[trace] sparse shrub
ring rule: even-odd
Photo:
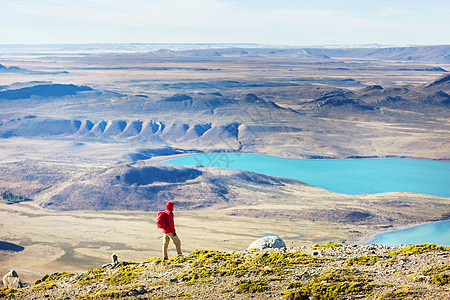
[[[0,288],[0,299],[6,299],[11,297],[22,292],[19,291],[14,289],[6,288]]]
[[[193,267],[198,266],[215,263],[231,258],[232,255],[230,254],[218,251],[198,250],[194,250],[188,257],[188,259],[195,259],[195,260],[192,265]]]
[[[394,263],[398,261],[399,260],[393,259],[390,259],[388,260],[377,261],[375,264],[375,265],[384,264]]]
[[[204,267],[200,268],[192,268],[182,272],[176,277],[182,281],[185,281],[191,284],[205,282],[205,279],[208,279],[212,276],[216,275],[217,273],[218,272],[210,268]]]
[[[186,262],[186,259],[181,255],[173,255],[169,260],[163,261],[166,266],[173,266],[171,267],[177,266],[182,263]]]
[[[239,287],[236,293],[250,293],[261,292],[265,291],[269,289],[269,287],[267,283],[269,281],[266,279],[253,281],[248,279],[244,279],[237,282],[236,285]]]
[[[0,198],[6,201],[6,204],[12,204],[26,201],[30,201],[33,199],[28,198],[25,196],[21,195],[17,195],[13,194],[10,192],[5,192],[0,195]]]
[[[403,289],[399,289],[392,291],[388,292],[380,296],[378,299],[383,300],[402,299],[400,300],[407,299],[421,299],[422,293],[422,292],[408,286],[405,286],[401,288]]]
[[[89,270],[84,274],[82,274],[82,276],[80,280],[79,281],[80,284],[87,285],[92,283],[92,282],[97,280],[101,278],[102,277],[102,273],[106,270],[103,268],[94,268]]]
[[[289,284],[287,288],[289,289],[298,288],[303,286],[303,284],[299,282],[293,282],[289,283]]]
[[[353,294],[367,294],[373,287],[370,283],[371,281],[368,276],[361,272],[350,268],[348,269],[338,269],[330,270],[319,276],[308,281],[308,283],[303,287],[304,293],[309,290],[309,294],[313,295],[315,299],[342,299]]]
[[[427,269],[422,272],[423,276],[424,275],[430,276],[434,274],[440,273],[440,268],[432,267],[431,267]]]
[[[91,293],[77,298],[77,300],[87,300],[106,299],[121,299],[125,297],[126,297],[129,292],[129,289],[123,290],[110,289],[108,290],[102,291],[98,293]]]
[[[163,260],[161,258],[153,257],[154,258],[150,258],[144,261],[144,263],[150,263],[155,262],[153,263],[158,264],[162,262]]]
[[[302,289],[294,291],[287,291],[283,293],[283,298],[290,300],[309,300],[310,298],[310,294],[308,290],[309,289],[303,288]]]
[[[271,252],[266,252],[250,258],[237,258],[225,261],[218,269],[221,276],[232,275],[239,277],[249,273],[261,276],[271,274],[278,275],[282,275],[295,264],[306,264],[312,266],[320,266],[322,262],[328,260],[324,258],[315,258],[300,252],[279,253]]]
[[[107,281],[108,284],[113,285],[122,285],[130,283],[133,279],[137,278],[140,273],[145,269],[141,267],[139,267],[127,266],[117,270],[112,274],[110,276]]]
[[[228,293],[233,291],[233,289],[229,286],[228,286],[223,289],[219,290],[220,293]]]
[[[192,293],[176,293],[175,295],[177,298],[190,297],[192,296]]]
[[[311,247],[311,251],[312,250],[329,249],[330,247],[331,249],[336,248],[343,247],[343,245],[338,243],[333,243],[329,242],[331,243],[321,244],[323,245],[316,244],[315,246]]]
[[[45,275],[40,279],[38,279],[35,283],[35,285],[45,282],[61,280],[63,280],[69,277],[75,276],[77,274],[65,272],[61,272],[59,273],[54,273],[50,275]]]
[[[376,264],[379,259],[383,257],[380,255],[372,255],[370,256],[364,256],[352,257],[346,260],[346,264],[349,266],[358,265],[363,265],[370,266]]]
[[[48,282],[44,282],[34,286],[31,290],[32,291],[44,291],[52,289],[57,286],[56,285],[55,283]]]
[[[420,254],[432,251],[442,251],[449,250],[450,248],[448,247],[438,246],[434,244],[417,244],[419,245],[414,245],[404,248],[398,250],[394,252],[390,252],[391,255],[405,255]]]
[[[429,280],[429,283],[439,286],[442,286],[446,284],[450,283],[450,275],[444,274],[443,273],[436,275],[432,275]]]

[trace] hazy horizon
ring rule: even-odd
[[[348,0],[341,1],[323,0],[314,2],[288,0],[281,2],[247,0],[241,1],[217,0],[155,0],[151,1],[135,0],[89,0],[71,1],[49,0],[37,1],[24,0],[0,3],[0,9],[3,13],[0,22],[1,28],[6,28],[0,38],[0,44],[81,44],[128,43],[187,44],[236,43],[302,47],[338,45],[359,45],[374,44],[398,46],[421,45],[443,45],[450,44],[450,3],[442,0],[418,1],[399,0],[394,2],[382,0],[375,3],[362,1]]]

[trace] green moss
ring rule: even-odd
[[[308,284],[313,296],[317,299],[338,299],[343,296],[357,293],[362,294],[366,293],[371,290],[371,286],[367,283],[371,282],[366,275],[361,272],[354,269],[337,269],[328,271],[318,277],[311,280]]]
[[[239,287],[236,291],[236,293],[249,293],[262,292],[268,290],[269,288],[268,284],[267,284],[269,280],[265,279],[255,281],[247,279],[244,279],[239,281],[235,284]]]
[[[321,244],[323,245],[316,244],[315,246],[311,247],[311,250],[318,250],[323,249],[336,248],[343,247],[343,245],[338,243],[333,243],[329,242],[331,243]]]
[[[286,291],[281,294],[283,294],[283,298],[290,300],[307,300],[311,299],[310,296],[308,289],[304,288],[299,290],[293,291]]]
[[[205,279],[209,279],[212,276],[217,275],[217,271],[216,271],[211,268],[205,267],[201,267],[203,268],[192,268],[187,270],[180,273],[177,277],[180,281],[182,281],[186,282],[190,284],[198,283],[202,283],[205,282]]]
[[[289,283],[289,284],[287,288],[290,289],[298,288],[303,286],[303,284],[299,282],[293,282]]]
[[[191,297],[192,295],[192,293],[176,293],[175,296],[177,298]]]
[[[429,283],[439,286],[442,286],[446,284],[450,283],[450,275],[444,274],[443,273],[436,275],[432,275],[429,280]]]
[[[402,287],[402,289],[397,289],[393,291],[388,292],[380,296],[378,299],[383,300],[388,300],[397,299],[401,300],[412,299],[422,299],[422,292],[408,286],[404,286],[406,287]]]
[[[126,297],[129,292],[129,290],[121,290],[112,289],[108,290],[102,291],[98,293],[92,293],[82,296],[78,297],[77,300],[86,300],[107,299],[121,299],[125,297]]]
[[[44,282],[42,283],[37,285],[32,288],[31,291],[44,291],[52,289],[57,286],[56,285],[55,283],[48,282]]]
[[[141,272],[146,269],[141,267],[127,266],[117,270],[112,274],[111,274],[107,280],[107,283],[111,285],[122,285],[130,283],[132,281],[139,276]]]
[[[333,269],[328,271],[321,275],[311,279],[305,285],[295,284],[288,286],[293,288],[297,285],[302,288],[297,290],[285,292],[284,297],[290,299],[309,299],[311,296],[315,299],[346,299],[355,294],[362,295],[367,295],[373,288],[371,281],[366,274],[351,268],[345,269]]]
[[[97,281],[103,277],[103,274],[106,269],[102,268],[94,268],[89,270],[84,274],[82,274],[82,276],[80,280],[79,279],[79,283],[83,285],[87,285],[91,284],[96,281]]]
[[[220,293],[228,293],[233,291],[233,289],[229,286],[228,286],[223,289],[219,290]]]
[[[440,268],[432,267],[427,269],[422,272],[423,275],[432,276],[430,275],[436,274],[441,272],[441,269]]]
[[[35,282],[35,285],[39,284],[44,282],[55,281],[63,280],[76,275],[77,274],[65,272],[61,272],[59,273],[54,273],[50,275],[45,275],[40,279]]]
[[[422,275],[419,273],[414,273],[416,274],[412,274],[406,277],[409,278],[407,279],[415,280],[416,277]]]
[[[270,253],[262,253],[256,256],[247,258],[238,258],[226,261],[218,268],[222,276],[229,275],[234,275],[238,277],[248,273],[262,276],[271,274],[280,276],[284,274],[295,265],[302,264],[312,266],[320,266],[322,262],[328,260],[324,258],[315,258],[300,252],[278,253],[272,252]]]
[[[150,263],[155,262],[153,263],[158,264],[162,262],[163,260],[160,258],[154,257],[149,259],[148,259],[143,262],[146,263]]]
[[[363,256],[353,257],[346,260],[346,264],[349,266],[358,265],[363,265],[370,266],[375,264],[378,260],[382,258],[382,256],[380,255],[372,255],[368,256]]]
[[[170,294],[165,296],[159,297],[153,297],[150,299],[157,300],[162,299],[179,298],[191,297],[192,295],[192,293],[178,293],[174,294]]]
[[[163,261],[163,263],[166,267],[170,268],[175,267],[180,267],[182,263],[186,262],[186,259],[181,255],[174,255],[168,260]]]
[[[398,261],[399,260],[394,259],[391,259],[387,260],[378,261],[374,264],[377,265],[385,264],[394,263]]]
[[[20,294],[21,292],[17,290],[8,288],[0,288],[0,299],[4,299],[9,298],[17,294]]]
[[[404,248],[398,250],[394,252],[390,252],[391,255],[405,255],[420,254],[432,251],[444,251],[448,250],[449,247],[438,246],[434,244],[417,244],[419,245],[414,245]]]
[[[188,259],[195,259],[195,260],[192,265],[192,267],[208,265],[209,264],[215,263],[228,259],[229,259],[233,256],[231,254],[217,251],[199,250],[194,250],[188,257]]]

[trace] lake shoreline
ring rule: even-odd
[[[442,220],[440,221],[435,221],[423,222],[411,224],[404,224],[398,225],[388,229],[382,230],[377,230],[363,236],[352,242],[350,243],[352,244],[361,245],[365,245],[369,244],[375,240],[378,235],[404,230],[429,224],[443,222],[448,221],[450,220]]]
[[[224,154],[242,154],[267,155],[282,158],[300,160],[319,160],[317,161],[326,160],[351,160],[374,159],[416,159],[420,160],[441,161],[450,161],[450,158],[428,158],[424,157],[402,156],[396,156],[392,155],[382,156],[349,156],[342,158],[335,157],[307,156],[299,157],[301,156],[284,156],[272,154],[262,153],[240,152],[227,152],[196,152],[184,153],[169,155],[158,155],[150,158],[152,161],[165,163],[168,161],[181,157],[197,155],[201,155]]]

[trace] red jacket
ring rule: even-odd
[[[163,229],[163,233],[176,233],[175,229],[174,220],[173,208],[174,204],[172,202],[168,202],[166,205],[166,210],[165,210],[167,218],[166,221],[167,226]]]

